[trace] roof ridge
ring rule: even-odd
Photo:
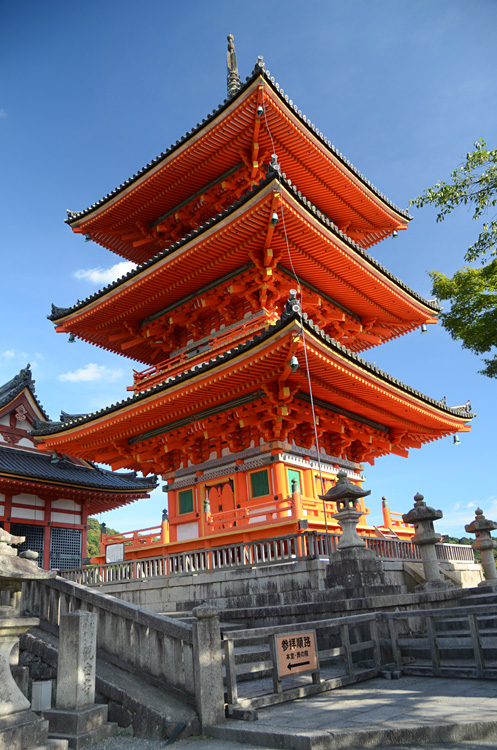
[[[29,363],[23,368],[10,380],[0,386],[0,409],[11,401],[26,388],[28,389],[35,402],[43,416],[49,421],[49,417],[40,402],[35,391],[35,381],[32,375],[31,366]]]
[[[291,108],[294,113],[306,127],[308,127],[330,152],[380,199],[386,203],[394,210],[408,220],[413,219],[407,209],[401,209],[372,184],[323,134],[284,92],[284,90],[266,68],[261,55],[259,57],[252,72],[234,95],[227,97],[205,117],[186,133],[121,184],[85,209],[78,211],[67,210],[67,217],[64,222],[70,224],[94,211],[115,197],[167,158],[193,136],[218,116],[221,112],[240,98],[258,76],[263,76],[281,99],[283,103]]]

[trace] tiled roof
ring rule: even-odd
[[[20,394],[26,388],[29,390],[39,409],[48,421],[49,418],[40,403],[35,393],[34,382],[29,363],[25,368],[20,370],[20,372],[9,381],[0,387],[0,409],[4,407]]]
[[[48,453],[35,453],[12,447],[0,447],[0,475],[20,475],[28,479],[37,479],[58,484],[62,483],[87,487],[96,491],[110,491],[128,493],[145,493],[152,490],[158,485],[155,477],[139,478],[134,472],[122,473],[108,471],[100,468],[89,466],[80,466],[63,457],[52,458]]]
[[[337,227],[327,216],[317,208],[280,172],[278,167],[274,165],[269,165],[266,178],[260,180],[258,184],[246,192],[244,196],[197,228],[141,264],[123,276],[69,308],[63,308],[52,305],[52,312],[48,317],[50,321],[55,321],[81,309],[163,259],[229,216],[233,212],[250,200],[273,180],[277,180],[308,210],[329,230],[338,237],[385,276],[413,297],[437,313],[440,309],[438,302],[426,300],[420,295],[399,279]]]
[[[362,173],[335,148],[331,143],[299,109],[287,95],[271,75],[260,57],[251,75],[247,77],[245,82],[234,97],[228,98],[190,131],[155,158],[131,177],[91,206],[79,212],[67,211],[68,216],[66,222],[70,224],[99,208],[125,190],[164,160],[218,116],[225,109],[244,93],[257,77],[263,76],[271,87],[284,103],[292,109],[295,115],[302,123],[306,127],[312,130],[314,134],[331,153],[336,158],[345,166],[370,190],[378,197],[406,219],[410,219],[408,211],[398,207],[369,182]]]
[[[380,378],[387,384],[396,386],[405,392],[450,415],[468,420],[475,416],[471,411],[470,403],[455,407],[446,406],[445,399],[439,400],[434,399],[395,378],[351,351],[332,338],[310,320],[305,313],[301,316],[297,305],[289,305],[277,322],[252,338],[209,361],[196,365],[189,370],[179,374],[138,394],[111,405],[91,414],[63,422],[45,424],[33,431],[34,435],[41,436],[65,431],[102,417],[108,414],[138,403],[156,393],[164,391],[216,367],[237,357],[272,337],[292,321],[301,321],[306,330],[319,338],[333,351],[338,353],[367,372]]]

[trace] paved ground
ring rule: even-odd
[[[256,722],[229,721],[212,729],[217,738],[191,737],[173,744],[179,750],[267,750],[274,747],[301,750],[340,750],[344,748],[387,748],[393,750],[398,747],[429,750],[485,750],[497,748],[497,685],[496,681],[405,677],[391,682],[379,678],[341,689],[260,710]],[[92,750],[156,750],[165,746],[165,742],[154,742],[122,737],[109,740],[92,746]]]

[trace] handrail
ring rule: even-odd
[[[300,533],[254,541],[244,541],[218,547],[212,547],[114,563],[92,565],[63,571],[64,578],[91,586],[96,586],[133,580],[185,575],[229,569],[266,566],[320,558],[327,559],[339,546],[340,534],[304,530]],[[365,537],[366,544],[380,559],[393,560],[420,561],[419,547],[412,542],[396,539]],[[444,561],[474,562],[474,556],[471,546],[436,544],[437,558]]]

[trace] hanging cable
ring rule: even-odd
[[[309,391],[317,458],[318,468],[323,499],[323,510],[325,525],[325,532],[328,549],[328,554],[331,554],[331,548],[329,542],[329,536],[327,519],[326,504],[324,499],[325,489],[320,456],[320,449],[312,388],[306,345],[305,334],[303,323],[303,293],[301,284],[293,263],[287,232],[283,206],[283,201],[280,206],[283,230],[290,267],[297,285],[297,292],[300,296],[299,310],[300,326],[300,333],[302,337],[306,371]],[[268,122],[265,103],[264,104],[263,110],[266,127],[270,138],[273,153],[277,160],[276,150],[274,140]]]

